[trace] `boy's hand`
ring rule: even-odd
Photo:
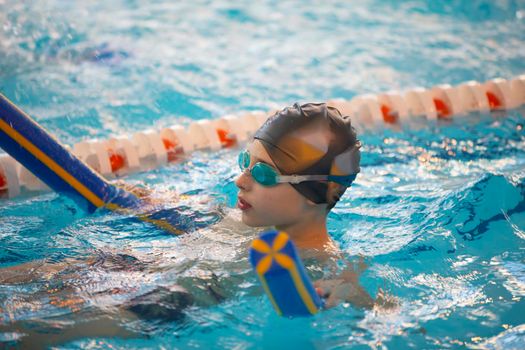
[[[331,308],[337,305],[342,301],[344,301],[344,292],[341,287],[346,283],[341,279],[335,279],[333,280],[319,280],[314,282],[314,286],[315,290],[319,296],[325,300],[324,308]]]
[[[342,302],[350,302],[354,307],[368,308],[372,308],[374,304],[374,301],[368,293],[360,286],[353,281],[350,281],[342,279],[334,279],[332,280],[319,280],[314,283],[315,289],[319,296],[325,299],[325,307],[330,308],[336,306]]]
[[[342,279],[335,279],[333,280],[319,280],[314,283],[315,290],[319,296],[325,300],[324,308],[331,308],[336,306],[342,302],[348,302],[352,304],[352,306],[368,309],[376,308],[384,310],[391,310],[396,309],[399,305],[399,300],[386,292],[380,288],[375,301],[362,287],[351,282],[346,281]]]
[[[314,287],[317,294],[325,300],[325,308],[332,308],[342,302],[349,302],[355,307],[371,309],[375,306],[384,309],[392,309],[396,308],[399,300],[380,289],[375,301],[366,290],[359,284],[359,277],[362,272],[366,270],[367,265],[363,256],[360,256],[358,261],[353,265],[348,265],[348,268],[340,273],[336,279],[324,280],[319,280],[314,283]]]

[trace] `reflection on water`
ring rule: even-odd
[[[464,116],[442,125],[404,125],[402,129],[368,132],[360,136],[363,145],[362,174],[329,216],[329,231],[350,261],[362,254],[368,266],[360,281],[374,297],[380,288],[398,298],[398,308],[385,312],[360,310],[347,303],[308,319],[287,320],[277,317],[248,266],[246,247],[257,232],[239,225],[235,205],[236,150],[195,153],[189,161],[127,178],[128,182],[148,185],[161,198],[175,192],[188,195],[184,204],[193,214],[206,211],[219,214],[224,225],[216,225],[179,237],[169,236],[153,227],[116,214],[100,212],[88,217],[70,202],[52,193],[0,202],[0,266],[25,272],[0,275],[8,282],[0,284],[0,344],[13,344],[26,333],[36,346],[56,336],[65,347],[120,348],[167,347],[269,348],[279,344],[288,347],[315,348],[381,347],[392,349],[419,348],[523,348],[523,331],[525,192],[523,113],[523,109],[506,113]],[[366,1],[350,6],[342,2],[297,4],[268,1],[242,7],[221,1],[190,3],[122,1],[81,5],[59,1],[32,3],[0,0],[0,91],[17,102],[63,142],[71,145],[85,138],[121,134],[245,110],[278,108],[298,101],[350,98],[357,94],[465,81],[512,77],[525,72],[523,5],[515,1],[457,3]],[[326,264],[308,261],[310,274],[319,276],[326,272]]]

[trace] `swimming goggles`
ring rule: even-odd
[[[246,149],[239,154],[238,161],[239,166],[242,172],[248,171],[254,180],[258,183],[264,186],[274,186],[280,183],[287,183],[296,184],[308,181],[323,181],[334,182],[349,187],[355,179],[357,174],[352,174],[343,176],[329,175],[279,175],[273,167],[263,162],[257,162],[251,167],[249,167],[250,163],[250,154]]]

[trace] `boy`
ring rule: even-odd
[[[360,143],[348,117],[343,117],[338,110],[325,104],[307,103],[286,108],[270,117],[256,133],[253,140],[239,156],[239,165],[242,172],[235,182],[239,189],[238,206],[242,213],[242,221],[250,227],[273,226],[278,230],[285,231],[299,248],[317,251],[317,259],[337,254],[337,249],[328,234],[326,223],[327,215],[354,180],[360,169]],[[333,280],[320,280],[315,283],[317,292],[326,299],[326,307],[332,307],[343,301],[349,301],[355,306],[371,308],[374,304],[373,298],[358,284],[359,271],[348,269]],[[359,270],[364,268],[362,262]]]

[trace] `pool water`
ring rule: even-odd
[[[474,114],[454,119],[451,123],[420,128],[407,125],[400,131],[386,129],[362,133],[362,172],[329,217],[329,231],[351,263],[361,254],[368,266],[359,281],[373,297],[380,288],[397,299],[397,308],[389,311],[363,310],[346,303],[307,319],[278,318],[248,265],[247,248],[257,231],[236,223],[236,149],[194,153],[188,161],[126,178],[126,182],[151,187],[159,198],[173,203],[173,192],[187,194],[182,201],[170,204],[200,219],[198,213],[218,212],[227,224],[175,237],[125,216],[103,212],[87,215],[67,199],[51,193],[0,201],[0,266],[6,269],[47,258],[47,267],[71,263],[58,272],[21,282],[0,285],[0,347],[49,342],[60,348],[270,348],[361,349],[452,348],[525,349],[525,155],[524,108],[490,114]],[[0,91],[15,102],[65,144],[123,134],[248,110],[268,110],[306,101],[318,101],[437,84],[512,77],[525,73],[525,1],[429,1],[291,2],[263,1],[234,5],[226,1],[195,1],[191,3],[119,1],[80,4],[55,0],[34,3],[0,0]],[[198,304],[179,310],[163,297],[176,284],[194,293]],[[310,273],[318,273],[324,268],[310,265]]]

